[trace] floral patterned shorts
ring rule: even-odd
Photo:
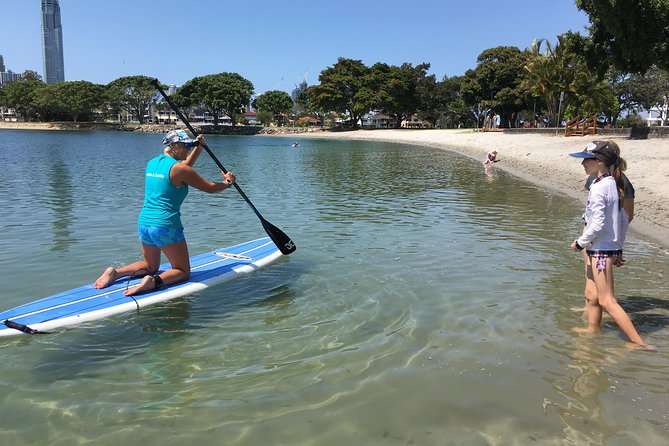
[[[185,241],[185,236],[182,228],[169,228],[138,225],[138,233],[140,241],[145,245],[154,246],[161,248],[167,245]]]
[[[588,257],[596,257],[596,270],[602,271],[606,269],[606,259],[613,257],[622,257],[624,251],[620,250],[587,250]]]

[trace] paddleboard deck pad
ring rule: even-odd
[[[50,296],[0,313],[0,337],[8,337],[21,335],[46,333],[58,328],[79,324],[134,310],[150,305],[191,294],[251,272],[274,262],[283,256],[268,236],[260,239],[190,257],[191,273],[188,281],[165,286],[157,290],[145,292],[131,297],[122,295],[125,290],[138,284],[142,278],[120,278],[105,288],[95,290],[93,283],[75,289]],[[168,269],[170,264],[162,264],[159,271]]]

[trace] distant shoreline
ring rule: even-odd
[[[143,124],[84,122],[6,122],[0,121],[0,129],[13,130],[54,131],[120,131],[154,133],[165,133],[176,128],[185,128],[185,126],[177,126],[173,124]],[[208,134],[246,135],[267,134],[300,134],[314,131],[321,132],[321,128],[291,127],[265,127],[253,125],[239,125],[235,126],[227,125],[214,126],[210,124],[204,125],[193,124],[196,131]]]
[[[147,124],[142,125],[136,124],[104,123],[86,122],[6,122],[0,121],[0,129],[15,130],[33,130],[56,131],[129,131],[152,132],[160,133],[169,131],[174,126],[170,126]]]
[[[315,128],[272,128],[264,129],[262,136],[277,136],[301,142],[302,149],[308,143],[304,140],[319,138],[377,141],[433,147],[454,152],[479,161],[483,160],[488,150],[497,149],[500,162],[493,167],[504,170],[542,187],[568,195],[585,203],[587,195],[583,189],[585,174],[578,160],[568,156],[569,152],[580,151],[592,139],[614,139],[620,144],[622,156],[628,161],[627,174],[636,189],[635,218],[631,225],[630,230],[655,240],[669,248],[669,138],[633,139],[625,137],[604,135],[577,137],[565,137],[551,133],[536,134],[508,132],[477,132],[471,129],[443,130],[418,130],[394,129],[338,131],[325,131]],[[174,125],[85,123],[30,123],[0,122],[0,129],[56,131],[60,130],[87,131],[132,131],[162,133],[174,129]]]

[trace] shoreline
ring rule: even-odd
[[[320,138],[385,142],[430,147],[449,151],[482,162],[488,150],[497,149],[499,161],[495,167],[550,191],[569,196],[585,204],[587,195],[583,188],[586,176],[578,159],[569,157],[569,153],[582,150],[593,139],[613,139],[620,145],[622,157],[629,163],[626,173],[632,182],[636,191],[634,220],[630,226],[630,231],[658,242],[669,249],[669,138],[633,139],[623,136],[565,136],[543,133],[477,132],[471,129],[425,129],[421,130],[399,129],[356,130],[335,132],[312,129],[296,133],[279,128],[274,131],[255,135],[259,137],[273,136],[298,140]],[[133,125],[74,123],[48,123],[0,122],[0,129],[15,130],[44,130],[48,131],[77,130],[93,131],[104,130],[152,132],[161,133],[166,131],[164,125]]]
[[[569,196],[585,204],[587,197],[584,187],[586,176],[579,160],[569,156],[569,153],[580,151],[590,142],[597,139],[611,139],[616,141],[621,149],[621,155],[628,163],[627,174],[636,190],[634,219],[630,226],[630,232],[652,239],[669,249],[669,138],[631,139],[626,137],[594,136],[574,136],[568,137],[543,134],[513,134],[501,132],[476,132],[471,129],[439,130],[382,129],[378,130],[360,130],[341,132],[313,132],[298,134],[278,134],[270,135],[291,138],[296,140],[321,138],[377,141],[431,147],[449,151],[482,162],[489,150],[497,149],[499,162],[494,166],[545,189]]]
[[[126,131],[149,132],[168,132],[171,126],[147,124],[142,125],[136,124],[109,123],[103,122],[6,122],[0,121],[0,130],[27,130],[50,131]]]

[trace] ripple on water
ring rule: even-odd
[[[299,250],[287,259],[250,276],[187,297],[47,336],[12,340],[1,345],[0,392],[3,396],[3,437],[8,442],[71,444],[221,443],[236,444],[358,444],[442,444],[445,438],[454,444],[664,444],[669,437],[666,404],[669,358],[666,352],[649,353],[626,348],[620,331],[606,318],[600,337],[579,337],[571,329],[583,325],[582,259],[568,248],[580,226],[581,204],[522,182],[499,170],[487,180],[479,163],[439,151],[389,144],[303,140],[298,152],[281,140],[210,137],[207,142],[230,161],[244,189],[264,216],[295,239]],[[0,281],[0,291],[7,304],[17,304],[92,281],[106,264],[123,264],[139,256],[132,214],[140,207],[141,174],[156,135],[60,133],[46,143],[40,133],[25,132],[28,159],[12,162],[1,190],[18,199],[5,203],[13,218],[0,224],[6,236],[0,239],[0,266],[9,280]],[[619,299],[649,343],[667,345],[667,251],[631,235],[626,248],[627,265],[615,271]],[[192,191],[182,209],[191,252],[201,252],[264,235],[256,217],[234,192],[210,196]],[[46,188],[38,193],[21,180],[30,165],[47,179]],[[198,164],[207,177],[219,175],[212,163]],[[104,187],[116,184],[114,195]]]

